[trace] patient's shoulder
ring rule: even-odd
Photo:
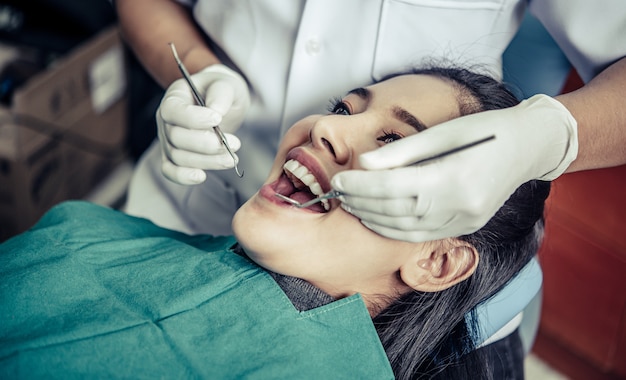
[[[148,220],[132,216],[108,207],[84,201],[73,200],[59,203],[46,212],[33,227],[31,231],[53,230],[55,234],[62,235],[66,241],[75,240],[88,241],[108,240],[113,238],[125,239],[149,235],[154,236],[162,234],[167,231],[155,225]]]
[[[88,227],[97,224],[101,224],[113,222],[127,218],[121,212],[110,208],[86,201],[74,200],[70,200],[59,203],[48,210],[39,220],[32,229],[38,229],[47,228],[51,226],[63,224],[70,225],[76,225],[76,227]]]
[[[100,205],[91,202],[79,200],[70,200],[68,201],[64,201],[55,205],[47,211],[41,219],[45,221],[49,220],[58,220],[71,219],[77,215],[98,215],[102,216],[113,213],[114,214],[119,212],[119,211]]]

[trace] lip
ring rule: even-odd
[[[299,146],[288,151],[284,161],[285,162],[293,159],[297,161],[308,169],[310,173],[314,175],[324,193],[331,190],[330,178],[317,158],[304,147]],[[285,174],[281,169],[279,176],[269,183],[266,183],[259,191],[259,195],[271,203],[278,206],[287,208],[301,212],[306,212],[318,214],[320,213],[306,208],[298,208],[286,202],[275,196],[276,192],[276,186]],[[326,214],[338,208],[337,199],[329,199],[330,208],[328,212],[320,214]]]
[[[330,178],[326,173],[322,166],[316,157],[309,153],[305,148],[301,147],[297,147],[290,150],[287,155],[285,161],[286,162],[292,159],[298,161],[310,171],[314,176],[320,185],[324,193],[331,191]]]

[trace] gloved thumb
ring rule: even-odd
[[[221,118],[228,112],[229,112],[234,102],[235,92],[231,84],[223,80],[218,80],[210,86],[207,92],[206,106],[218,113],[220,117],[216,124],[221,123]]]
[[[205,89],[205,100],[206,106],[217,113],[222,118],[216,123],[226,132],[232,133],[240,127],[244,119],[251,102],[250,95],[247,83],[241,75],[233,70],[222,64],[215,64],[204,69],[198,73],[200,84]]]
[[[337,173],[331,180],[331,187],[350,196],[386,197],[397,193],[402,187],[394,186],[398,183],[390,178],[394,176],[394,171],[378,170],[380,171],[358,170],[348,170]]]

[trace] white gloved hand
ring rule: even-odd
[[[239,139],[232,134],[240,127],[250,104],[250,94],[245,80],[237,73],[222,64],[214,64],[191,76],[192,80],[199,92],[205,96],[206,107],[199,106],[195,101],[188,83],[182,78],[172,83],[167,90],[156,113],[158,132],[162,155],[162,171],[165,177],[179,184],[190,185],[204,182],[207,178],[204,170],[227,169],[234,167],[235,162],[221,142],[213,127],[219,125],[233,151],[237,151],[241,145]]]
[[[366,170],[344,171],[334,176],[331,183],[333,188],[347,194],[342,198],[342,207],[360,219],[365,226],[382,235],[393,239],[418,242],[468,234],[482,228],[495,213],[521,184],[533,179],[551,180],[563,173],[576,156],[578,151],[577,124],[568,110],[556,100],[546,95],[536,95],[512,108],[484,112],[455,119],[362,155],[359,162]],[[445,151],[492,135],[497,137],[493,140],[429,163],[416,166],[404,166]]]

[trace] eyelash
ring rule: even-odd
[[[383,131],[383,135],[377,138],[377,140],[382,142],[386,144],[388,144],[401,139],[403,138],[403,136],[399,134],[392,131]]]
[[[329,101],[328,112],[335,114],[337,114],[350,115],[351,113],[349,108],[346,104],[346,103],[341,100],[341,98],[335,97]],[[341,109],[345,111],[345,113],[338,113],[336,112]]]
[[[339,98],[336,97],[331,99],[328,107],[328,111],[333,114],[342,115],[351,115],[350,109],[346,103]],[[403,137],[402,135],[393,131],[387,131],[383,130],[383,135],[377,138],[377,141],[380,141],[386,144],[402,139]],[[337,112],[341,110],[341,113]]]

